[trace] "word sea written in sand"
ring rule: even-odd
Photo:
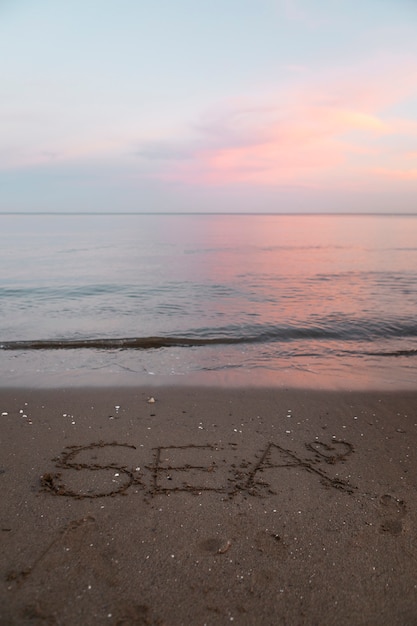
[[[66,447],[58,458],[53,459],[57,471],[44,473],[41,477],[42,489],[56,495],[79,498],[96,498],[123,495],[132,487],[150,497],[165,493],[186,492],[199,495],[208,491],[222,493],[230,496],[244,492],[251,494],[274,493],[269,481],[280,472],[291,470],[306,472],[326,486],[350,493],[354,490],[353,486],[330,471],[330,467],[345,461],[353,451],[353,445],[343,440],[332,440],[329,444],[317,441],[304,444],[309,453],[305,459],[275,442],[270,442],[250,461],[239,459],[237,444],[231,443],[224,445],[209,444],[203,445],[159,446],[153,449],[153,458],[148,465],[142,455],[144,451],[131,444],[112,442],[101,442],[80,446]],[[131,465],[126,464],[130,459]]]

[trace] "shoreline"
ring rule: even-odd
[[[378,392],[382,391],[399,392],[413,392],[416,388],[414,369],[401,367],[393,368],[387,364],[372,368],[357,364],[351,368],[335,360],[333,368],[319,368],[315,371],[302,367],[277,370],[234,368],[218,370],[201,370],[173,373],[146,372],[140,373],[127,370],[111,371],[100,368],[96,370],[83,367],[63,370],[61,362],[58,370],[45,372],[36,368],[34,362],[26,369],[3,371],[0,383],[0,390],[15,389],[40,389],[44,390],[71,389],[75,391],[86,388],[98,390],[105,388],[118,388],[134,390],[140,388],[192,388],[237,389],[250,388],[262,390],[319,390],[329,392]]]
[[[0,596],[0,622],[7,624],[153,624],[172,626],[186,623],[214,625],[221,624],[406,624],[417,620],[417,530],[417,458],[417,391],[331,391],[296,388],[181,386],[145,386],[138,387],[0,388],[2,503],[0,509],[2,549]]]

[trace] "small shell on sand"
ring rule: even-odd
[[[150,397],[147,401],[149,403],[155,403],[156,401],[154,397]]]
[[[231,542],[232,541],[228,540],[220,546],[217,552],[220,554],[223,554],[227,552],[231,546]]]

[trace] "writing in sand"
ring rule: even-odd
[[[306,472],[325,487],[339,489],[351,494],[356,488],[346,480],[339,478],[337,473],[330,471],[330,467],[346,461],[353,451],[353,445],[346,441],[334,439],[327,443],[316,440],[305,444],[307,454],[304,458],[274,442],[268,442],[250,461],[239,458],[238,444],[174,445],[159,446],[151,449],[151,458],[147,459],[143,444],[137,447],[131,444],[115,442],[101,442],[66,447],[58,457],[54,459],[55,471],[44,473],[41,477],[42,490],[56,495],[78,498],[99,498],[127,494],[128,490],[151,497],[161,494],[184,492],[200,495],[204,492],[215,492],[232,497],[238,493],[246,493],[252,495],[264,495],[277,493],[271,484],[276,482],[270,479],[283,471]]]

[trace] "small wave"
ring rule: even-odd
[[[167,347],[189,347],[240,344],[263,344],[316,341],[336,341],[345,343],[356,342],[376,342],[381,339],[417,338],[417,325],[414,320],[356,320],[336,319],[328,317],[315,324],[299,325],[228,325],[224,327],[191,329],[183,336],[170,335],[166,336],[125,337],[119,338],[104,337],[88,338],[58,338],[4,341],[0,344],[0,349],[7,350],[99,349],[105,350],[116,349],[155,349]],[[414,354],[416,350],[405,350],[398,352],[380,354],[391,356]],[[375,351],[375,356],[380,355]]]
[[[154,349],[166,347],[188,347],[209,345],[216,344],[225,344],[242,343],[242,338],[224,337],[226,338],[199,338],[177,337],[157,337],[113,338],[79,339],[59,339],[15,341],[8,341],[0,344],[0,349],[7,350],[43,350],[66,349],[103,349],[107,350],[112,349]]]
[[[403,356],[408,357],[417,356],[417,349],[401,349],[403,350],[385,351],[368,351],[361,353],[367,356],[388,357],[398,357]]]

